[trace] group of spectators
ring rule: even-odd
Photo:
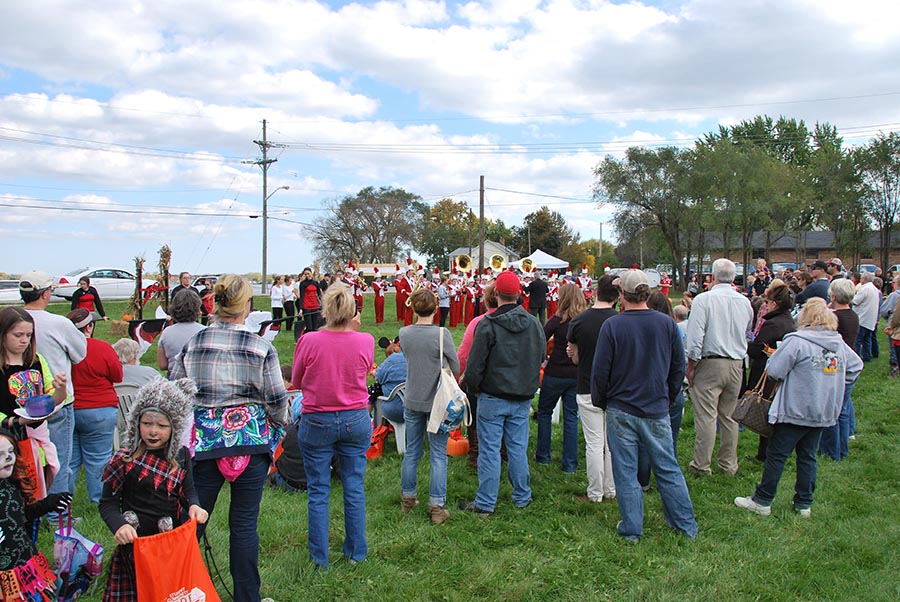
[[[717,439],[716,467],[726,474],[737,474],[739,426],[731,417],[742,391],[768,373],[773,435],[759,444],[757,459],[766,463],[754,495],[734,499],[738,506],[766,516],[789,454],[798,455],[794,508],[801,516],[810,516],[819,450],[837,459],[845,456],[852,422],[850,393],[864,362],[874,355],[878,317],[889,315],[889,337],[896,328],[900,277],[893,279],[894,292],[883,303],[873,276],[862,275],[858,291],[851,280],[827,276],[832,263],[816,261],[809,268],[810,281],[798,273],[777,279],[763,266],[746,292],[734,287],[735,265],[724,258],[713,263],[709,286],[673,308],[666,295],[654,291],[640,269],[598,279],[590,308],[577,287],[562,287],[557,312],[543,325],[519,305],[523,287],[513,272],[501,272],[485,291],[486,312],[470,322],[458,351],[448,330],[434,327],[441,320],[438,300],[433,292],[419,288],[409,296],[417,320],[383,345],[392,358],[375,373],[389,391],[405,381],[405,399],[384,411],[390,419],[406,423],[406,449],[399,477],[400,510],[410,513],[418,507],[417,469],[428,438],[430,454],[429,519],[437,525],[448,521],[447,434],[426,429],[438,380],[444,368],[459,376],[475,417],[468,435],[479,484],[473,500],[457,505],[464,512],[490,517],[498,505],[502,456],[507,458],[513,505],[523,509],[533,502],[528,453],[532,401],[538,389],[536,463],[551,463],[551,413],[562,400],[562,471],[572,473],[578,466],[578,418],[584,431],[587,477],[586,504],[615,498],[621,515],[616,532],[629,541],[642,537],[644,496],[654,475],[668,526],[692,539],[699,531],[687,485],[675,455],[687,388],[692,403],[696,436],[688,470],[699,478],[710,473]],[[372,432],[367,379],[374,362],[374,338],[360,331],[359,308],[348,286],[323,286],[305,269],[294,294],[300,300],[315,296],[314,319],[296,345],[289,383],[303,392],[300,422],[290,421],[289,399],[275,347],[241,327],[251,310],[252,288],[242,277],[223,275],[211,292],[214,318],[209,328],[197,323],[204,301],[195,288],[175,292],[170,308],[172,322],[159,339],[158,364],[172,380],[190,379],[196,387],[192,407],[195,436],[191,473],[199,508],[212,514],[225,480],[230,481],[230,566],[236,600],[260,600],[257,523],[272,450],[288,428],[295,429],[307,479],[309,555],[319,569],[329,567],[329,506],[332,466],[339,462],[343,490],[345,533],[342,554],[353,563],[367,558],[364,474]],[[65,318],[46,312],[53,283],[45,273],[26,273],[19,286],[26,308],[0,311],[0,325],[8,329],[22,321],[32,324],[36,345],[48,365],[47,374],[75,405],[64,404],[46,421],[60,471],[49,492],[72,492],[78,467],[85,466],[92,503],[104,497],[104,466],[109,459],[116,416],[115,382],[143,383],[157,375],[153,368],[139,368],[137,343],[124,339],[111,346],[91,337],[97,315],[78,306]],[[291,281],[275,279],[281,292]]]

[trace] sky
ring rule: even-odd
[[[162,244],[172,247],[172,272],[212,273],[262,270],[262,172],[257,164],[263,119],[270,143],[268,246],[268,272],[297,272],[315,260],[308,224],[322,217],[326,204],[368,186],[398,186],[432,204],[443,198],[466,202],[478,214],[479,176],[485,176],[485,216],[514,226],[543,205],[560,213],[585,238],[613,240],[612,208],[592,199],[593,169],[606,155],[620,156],[628,146],[690,146],[702,134],[763,114],[834,124],[848,145],[863,144],[880,131],[900,130],[900,4],[893,0],[702,0],[643,2],[551,0],[329,2],[292,0],[77,0],[36,0],[3,5],[0,35],[0,271],[19,273],[36,268],[58,275],[88,266],[133,269],[136,255],[155,267]]]

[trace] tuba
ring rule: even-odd
[[[506,267],[506,260],[504,256],[500,254],[495,254],[490,257],[490,266],[493,271],[498,272],[503,271]]]
[[[455,257],[455,264],[458,270],[462,272],[467,272],[471,269],[472,265],[472,259],[468,254],[463,254]]]
[[[534,261],[530,258],[526,258],[521,261],[522,272],[533,272],[535,268]]]

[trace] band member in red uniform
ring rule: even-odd
[[[374,279],[372,283],[372,287],[374,294],[375,324],[382,324],[384,317],[385,292],[388,286],[388,283],[382,280],[382,276],[379,268],[376,264],[373,269],[374,273]]]
[[[533,280],[533,275],[529,272],[526,271],[521,278],[522,282],[520,286],[523,287],[523,290],[521,294],[523,299],[522,307],[526,312],[530,313],[530,294],[524,290],[524,286],[525,287],[530,284]]]
[[[408,268],[406,272],[406,286],[408,290],[408,296],[413,292],[419,283],[416,273],[424,273],[424,269],[420,265],[416,271],[413,267],[411,258],[407,258]],[[407,306],[405,302],[404,313],[404,326],[410,326],[413,322],[413,311],[411,306]]]
[[[558,308],[559,290],[558,275],[555,269],[550,273],[549,277],[547,299],[547,315],[551,317],[556,315]]]
[[[475,316],[476,301],[479,299],[479,294],[480,290],[473,277],[470,272],[464,291],[465,300],[464,305],[464,325],[467,326]]]
[[[591,288],[592,280],[588,273],[588,269],[587,264],[583,264],[581,276],[576,279],[576,282],[580,287],[584,296],[585,300],[590,301],[592,298],[592,292]]]
[[[672,284],[672,282],[668,275],[666,271],[661,272],[660,288],[662,294],[668,297],[670,288]]]
[[[398,322],[403,320],[403,316],[405,311],[405,298],[403,293],[405,280],[403,277],[399,264],[395,264],[395,269],[391,286],[394,286],[395,292],[396,318]]]
[[[458,273],[454,267],[450,275],[450,282],[448,287],[450,294],[450,306],[449,327],[454,328],[459,324],[462,319],[462,287],[459,281]]]

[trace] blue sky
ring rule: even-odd
[[[65,0],[40,0],[4,8],[0,37],[0,271],[43,269],[58,275],[86,265],[130,268],[139,254],[152,266],[163,243],[173,248],[172,269],[196,272],[259,271],[261,262],[261,202],[260,169],[241,162],[257,158],[263,118],[278,158],[269,171],[270,191],[284,185],[269,203],[269,271],[297,271],[315,259],[304,225],[321,215],[323,203],[369,186],[398,186],[434,202],[446,196],[477,207],[479,175],[487,178],[486,215],[514,226],[543,204],[559,212],[587,239],[595,236],[612,211],[590,201],[593,165],[633,144],[686,146],[707,131],[764,113],[834,123],[852,145],[900,125],[900,10],[893,1],[792,0],[745,2],[703,0],[632,3],[583,0],[499,0],[492,2],[325,2],[285,0],[231,2],[98,0],[73,10]]]

